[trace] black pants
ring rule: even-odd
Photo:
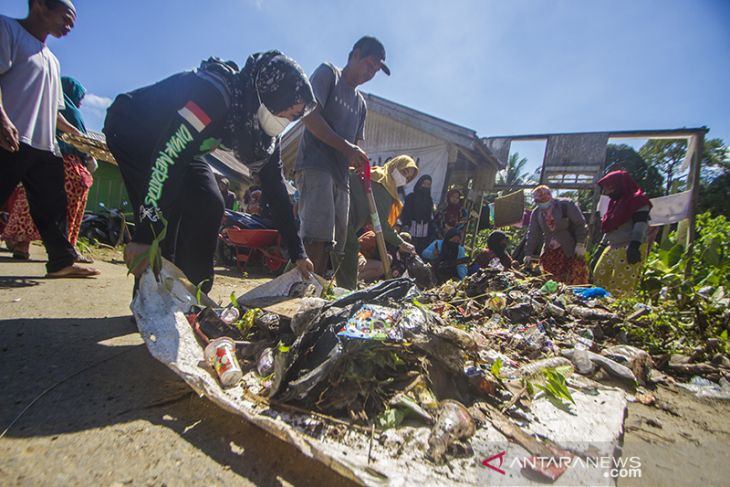
[[[22,182],[26,190],[31,216],[38,229],[48,254],[47,272],[55,272],[73,264],[77,255],[75,250],[68,240],[67,217],[67,199],[64,187],[64,177],[63,160],[50,152],[36,149],[21,143],[19,152],[9,152],[0,148],[0,202],[4,203],[11,195],[18,183]]]
[[[163,196],[160,201],[160,209],[168,222],[167,236],[161,246],[162,255],[180,268],[194,285],[202,284],[201,289],[207,293],[212,287],[214,275],[214,258],[219,228],[224,210],[223,198],[208,163],[194,159],[186,163],[186,170],[172,175],[165,185]],[[126,131],[123,122],[109,114],[105,123],[104,131],[107,138],[107,145],[117,161],[135,213],[135,223],[140,226],[139,211],[145,196],[154,159],[151,148],[142,146],[133,134]]]

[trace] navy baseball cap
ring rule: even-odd
[[[381,62],[381,69],[388,77],[391,73],[390,68],[386,65],[385,60],[386,55],[384,46],[379,40],[371,36],[364,36],[358,40],[353,47],[353,51],[358,48],[362,57],[372,55],[377,57]]]
[[[57,0],[57,3],[61,4],[65,6],[71,10],[75,13],[76,13],[76,9],[74,5],[71,0]]]

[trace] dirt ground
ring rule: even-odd
[[[122,254],[108,250],[93,251],[102,275],[94,280],[45,280],[44,248],[33,244],[30,262],[13,261],[7,251],[0,254],[0,431],[18,419],[0,440],[0,485],[45,486],[88,485],[348,485],[344,479],[275,438],[196,396],[176,375],[150,356],[130,318],[129,304],[132,282],[120,260]],[[618,485],[728,485],[730,474],[727,450],[730,439],[730,403],[698,399],[674,387],[657,389],[657,407],[631,403],[626,423],[623,455],[641,458],[641,478],[621,480]],[[211,297],[220,301],[257,283],[254,279],[242,280],[230,272],[217,278]]]

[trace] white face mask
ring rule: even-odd
[[[271,137],[275,137],[281,134],[291,121],[288,118],[276,116],[267,109],[263,103],[261,103],[257,111],[257,116],[261,127],[264,132]]]
[[[537,206],[542,209],[546,209],[550,207],[552,204],[552,200],[549,200],[549,201],[541,203],[537,203]]]
[[[407,182],[406,179],[401,173],[398,169],[395,169],[390,172],[391,177],[395,183],[396,187],[400,187],[404,186]]]

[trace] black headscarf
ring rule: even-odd
[[[449,261],[456,261],[458,258],[460,244],[458,243],[451,242],[450,239],[456,236],[460,235],[460,228],[456,227],[447,231],[443,241],[441,250],[439,254],[439,260],[448,262]]]
[[[296,62],[279,51],[273,50],[250,55],[243,69],[239,71],[234,63],[226,63],[213,58],[202,64],[200,69],[224,81],[230,94],[230,106],[228,118],[225,123],[224,145],[234,150],[237,158],[248,165],[253,165],[258,162],[263,164],[274,151],[278,138],[267,135],[260,126],[257,111],[262,102],[270,112],[275,114],[285,110],[299,103],[305,103],[303,116],[316,107],[316,103],[312,88],[306,75],[302,69]]]
[[[511,268],[512,260],[506,252],[508,241],[508,237],[504,232],[498,231],[492,231],[488,237],[487,242],[487,247],[499,258],[500,262],[505,269]]]
[[[433,208],[433,201],[431,195],[431,188],[422,188],[422,183],[426,180],[432,181],[431,175],[423,175],[417,180],[412,193],[407,195],[403,211],[407,216],[401,216],[401,220],[406,221],[427,222],[432,220]]]

